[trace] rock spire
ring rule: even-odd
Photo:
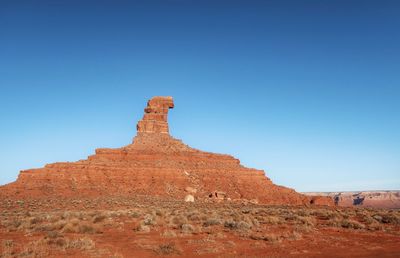
[[[147,106],[144,110],[145,113],[142,119],[138,122],[137,126],[137,130],[138,134],[143,133],[156,133],[169,134],[168,117],[168,110],[174,107],[173,98],[169,96],[165,97],[157,96],[148,101]]]

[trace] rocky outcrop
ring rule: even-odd
[[[169,109],[174,107],[172,97],[154,97],[148,102],[143,119],[137,125],[137,134],[132,143],[124,147],[115,149],[105,148],[97,149],[94,154],[87,159],[75,162],[63,162],[48,164],[44,168],[21,171],[17,181],[8,185],[0,187],[0,197],[12,197],[19,198],[49,196],[84,196],[117,195],[123,196],[136,195],[153,195],[183,200],[189,192],[196,200],[205,200],[222,199],[227,201],[244,200],[251,200],[258,203],[275,204],[311,204],[311,198],[298,193],[291,189],[275,185],[265,175],[264,171],[245,167],[241,165],[239,160],[229,155],[211,153],[194,149],[169,135],[167,116]]]

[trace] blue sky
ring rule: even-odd
[[[396,1],[198,1],[191,0],[133,1],[2,1],[0,8],[0,185],[15,180],[20,170],[41,167],[47,163],[84,159],[99,147],[119,147],[130,143],[136,132],[136,122],[141,118],[147,99],[155,95],[172,95],[176,106],[170,113],[170,133],[193,147],[208,151],[231,154],[240,159],[244,165],[261,169],[276,183],[294,188],[299,191],[318,191],[400,189],[400,3]]]

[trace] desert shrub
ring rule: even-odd
[[[249,223],[244,221],[238,221],[240,222],[236,223],[236,228],[239,230],[246,231],[251,229],[252,227],[253,226]]]
[[[382,217],[381,221],[382,223],[393,224],[400,224],[400,216],[394,213],[385,213],[387,214],[382,214],[381,217]]]
[[[161,217],[165,216],[165,212],[166,214],[165,210],[159,209],[158,208],[155,212],[156,215],[160,217]]]
[[[361,217],[369,215],[369,214],[368,210],[367,210],[363,208],[357,208],[355,211],[356,215]]]
[[[278,242],[282,241],[281,240],[280,236],[273,234],[267,234],[264,236],[264,240],[267,241],[274,243]]]
[[[60,235],[55,232],[54,233],[50,233],[45,237],[41,239],[29,242],[30,243],[25,244],[24,249],[16,256],[21,257],[27,256],[30,257],[50,257],[50,251],[55,249],[60,251],[64,251],[68,249],[91,250],[95,247],[94,241],[89,238],[85,237],[86,238],[73,239],[71,240]]]
[[[191,224],[183,224],[182,223],[181,228],[182,233],[187,233],[185,234],[192,233],[195,231],[194,225],[193,227]]]
[[[162,255],[180,254],[180,252],[178,248],[176,247],[175,243],[165,243],[167,244],[162,244],[160,245],[154,250],[157,254]]]
[[[62,219],[61,218],[61,217],[57,215],[52,215],[48,220],[49,222],[54,223]]]
[[[197,212],[192,212],[187,215],[188,220],[193,221],[200,221],[202,219],[199,212],[195,211]]]
[[[313,210],[310,214],[323,220],[327,220],[333,217],[333,215],[332,211],[325,209],[316,209],[318,210]]]
[[[327,223],[328,226],[339,227],[341,227],[342,219],[334,218],[332,219],[330,219]]]
[[[14,241],[12,240],[3,240],[2,243],[2,250],[3,250],[1,254],[0,253],[0,257],[12,257],[12,256],[14,253]]]
[[[281,217],[273,216],[265,216],[267,217],[263,217],[263,221],[268,224],[276,225],[277,224],[281,224],[283,223],[283,219]]]
[[[63,236],[60,232],[56,231],[49,231],[48,233],[47,231],[46,238],[50,239],[54,239],[59,237],[63,237]]]
[[[378,222],[374,221],[373,223],[368,224],[367,229],[373,231],[383,230],[383,226]]]
[[[359,216],[361,217],[363,223],[367,224],[368,225],[369,225],[376,222],[376,220],[372,218],[369,214],[364,214]]]
[[[254,233],[249,236],[249,237],[254,240],[262,240],[274,243],[276,242],[280,242],[281,241],[280,237],[274,234],[264,234]]]
[[[200,214],[200,219],[201,221],[205,221],[208,220],[208,219],[210,216],[204,213],[202,214]]]
[[[251,220],[251,224],[255,227],[259,227],[260,225],[260,221],[259,223],[258,219],[254,218],[252,219]]]
[[[147,233],[150,232],[151,229],[150,228],[147,224],[146,226],[143,222],[141,223],[136,227],[136,231]]]
[[[174,209],[171,211],[171,215],[178,215],[180,212],[181,211],[177,209]]]
[[[298,240],[302,239],[302,233],[298,231],[293,231],[287,238],[290,240]]]
[[[309,216],[311,213],[311,211],[307,209],[300,209],[296,211],[297,215],[302,216]]]
[[[116,217],[120,217],[122,215],[121,212],[115,211],[111,211],[107,214],[109,214],[109,216],[115,218]]]
[[[181,215],[176,216],[172,217],[171,221],[172,223],[173,224],[179,227],[180,227],[184,224],[188,223],[188,222],[187,218]]]
[[[61,230],[67,223],[67,221],[63,220],[61,220],[56,222],[52,225],[54,225],[54,229],[59,230]]]
[[[94,241],[91,239],[87,237],[82,238],[70,240],[67,240],[66,243],[65,248],[68,249],[88,250],[90,250],[94,249],[95,245]]]
[[[164,231],[162,234],[163,237],[172,237],[170,238],[175,237],[177,236],[175,232],[171,230],[166,230],[168,231]]]
[[[295,231],[304,233],[308,233],[313,231],[315,229],[314,226],[313,226],[306,224],[298,224],[294,226]]]
[[[71,218],[73,219],[69,220],[69,223],[75,226],[79,225],[80,221],[80,220],[76,218]]]
[[[231,220],[228,220],[224,222],[224,227],[225,227],[232,230],[235,229],[237,229],[237,223],[235,221]]]
[[[314,226],[315,222],[315,219],[313,217],[309,217],[297,216],[296,214],[296,218],[295,218],[298,223],[311,226]]]
[[[380,223],[388,224],[392,224],[397,225],[395,224],[400,224],[400,217],[399,213],[392,211],[387,212],[375,213],[372,217],[373,219]]]
[[[91,234],[98,233],[100,232],[99,228],[95,227],[95,226],[88,223],[83,223],[79,225],[78,229],[78,233],[87,234]]]
[[[38,232],[46,232],[55,230],[55,224],[53,223],[44,223],[46,224],[41,224],[34,227],[34,230]]]
[[[251,210],[251,214],[254,215],[258,215],[261,211],[262,210],[258,208],[254,208]]]
[[[339,212],[341,216],[345,219],[348,219],[352,217],[356,216],[356,215],[355,211],[348,209],[344,209],[346,210],[342,210]]]
[[[77,233],[78,229],[77,231],[77,226],[72,224],[73,223],[68,223],[66,224],[65,224],[62,230],[62,232],[67,233]]]
[[[282,209],[278,208],[274,207],[276,208],[267,208],[260,210],[260,214],[269,216],[272,215],[277,215],[282,214]]]
[[[136,211],[133,211],[129,212],[129,216],[133,218],[138,218],[142,215],[141,214],[140,212],[135,210]]]
[[[244,214],[249,214],[251,211],[251,209],[249,208],[244,208],[240,211]]]
[[[42,222],[44,220],[40,217],[32,217],[29,221],[31,225],[34,225]]]
[[[71,233],[90,234],[101,233],[101,231],[99,227],[97,226],[95,226],[87,222],[83,222],[79,223],[79,219],[77,224],[76,221],[70,222],[66,224],[65,225],[62,230],[62,232],[67,233]]]
[[[377,214],[376,214],[372,216],[372,218],[381,223],[383,223],[383,217]]]
[[[220,225],[224,222],[221,219],[217,218],[208,218],[203,224],[203,226],[207,227],[210,226],[216,225]]]
[[[102,222],[107,218],[104,214],[101,214],[94,216],[93,221],[93,223],[97,223]]]
[[[61,215],[61,219],[68,220],[66,219],[79,218],[79,219],[83,218],[82,213],[80,212],[66,211]]]
[[[53,231],[52,232],[48,232],[51,234],[47,234],[45,238],[44,239],[47,243],[49,245],[55,245],[56,247],[63,248],[67,245],[67,241],[62,234],[57,233],[59,232]]]
[[[40,240],[32,241],[26,244],[20,255],[20,256],[25,257],[23,256],[34,257],[48,257],[49,255],[49,246],[47,240],[41,239]]]
[[[155,225],[156,223],[156,221],[153,215],[149,214],[146,214],[143,219],[144,226],[145,225]]]
[[[243,218],[243,214],[236,212],[232,212],[230,216],[232,219],[238,221],[242,219]]]
[[[5,222],[6,227],[10,229],[15,229],[15,230],[19,228],[23,223],[23,221],[16,218],[11,219],[13,220],[7,220],[9,221]]]
[[[349,219],[344,219],[343,221],[342,219],[341,225],[343,228],[356,229],[364,229],[365,227],[365,225],[357,221]]]

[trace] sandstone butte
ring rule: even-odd
[[[266,204],[277,204],[306,205],[313,204],[330,205],[334,202],[328,197],[308,196],[300,194],[292,189],[273,184],[262,170],[247,168],[241,165],[239,160],[229,155],[210,153],[191,148],[169,134],[168,117],[168,112],[174,105],[172,97],[153,97],[147,104],[143,118],[137,123],[137,134],[132,143],[124,147],[115,149],[107,148],[96,149],[95,154],[86,159],[75,162],[60,162],[49,164],[42,168],[21,171],[16,181],[0,187],[0,198],[39,198],[48,196],[55,197],[80,197],[148,195],[183,200],[189,194],[194,195],[196,201],[209,200],[230,201],[251,201]]]

